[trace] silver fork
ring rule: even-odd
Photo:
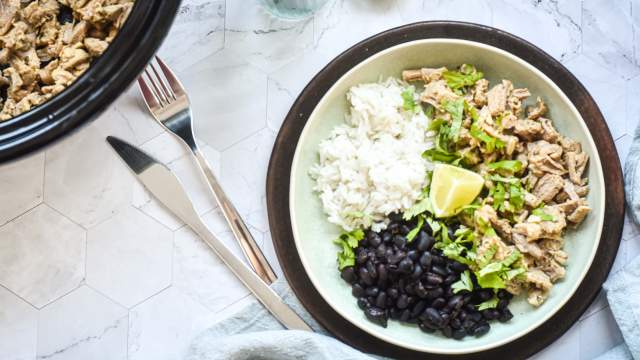
[[[273,270],[255,241],[240,215],[228,198],[217,180],[208,162],[196,143],[192,127],[192,114],[188,97],[183,86],[171,70],[161,59],[156,56],[156,60],[160,71],[158,71],[152,61],[143,72],[147,79],[142,74],[138,79],[138,83],[146,104],[156,121],[182,141],[192,152],[201,171],[206,180],[213,195],[222,210],[225,218],[242,250],[255,272],[268,284],[273,283],[277,278]]]

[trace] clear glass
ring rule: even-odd
[[[310,17],[325,4],[329,0],[260,0],[260,1],[265,9],[276,18],[287,20],[302,20]]]

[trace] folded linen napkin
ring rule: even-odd
[[[631,359],[640,360],[640,257],[637,257],[616,273],[611,275],[603,287],[607,294],[607,298],[612,312],[623,335],[625,343],[609,351],[597,359],[602,360],[614,360]],[[625,163],[624,173],[625,177],[625,192],[628,212],[636,224],[640,224],[640,125],[636,129],[633,142]],[[637,238],[627,241],[639,241]]]
[[[296,298],[284,279],[282,277],[271,286],[294,311],[299,314],[316,332],[296,331],[288,331],[253,297],[246,306],[215,325],[196,338],[188,352],[187,360],[205,360],[232,359],[236,360],[251,359],[270,359],[287,360],[291,359],[326,360],[342,359],[347,360],[372,360],[376,358],[358,351],[327,335],[326,331],[309,315]]]

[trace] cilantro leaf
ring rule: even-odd
[[[488,152],[492,152],[496,149],[502,148],[506,145],[502,140],[492,137],[479,127],[479,125],[474,121],[471,126],[470,131],[470,135],[485,144],[485,150]]]
[[[447,122],[446,120],[440,118],[433,120],[430,124],[427,130],[438,131],[439,131],[442,125],[446,124]]]
[[[517,184],[521,181],[520,180],[519,178],[511,177],[504,177],[497,175],[492,175],[488,178],[491,180],[497,182],[499,182],[511,184]]]
[[[407,241],[407,242],[411,242],[417,235],[423,226],[425,222],[424,216],[419,216],[418,218],[418,222],[415,228],[414,228],[406,235]]]
[[[494,188],[492,193],[493,199],[493,208],[497,210],[503,206],[505,198],[506,198],[506,192],[504,187],[501,183],[497,183]]]
[[[481,311],[486,309],[495,308],[497,307],[499,300],[495,295],[492,298],[477,305],[478,310]]]
[[[433,209],[429,197],[427,196],[422,199],[410,208],[404,212],[403,217],[404,220],[410,220],[416,216],[426,212],[432,213]]]
[[[465,270],[461,275],[460,280],[459,280],[451,285],[451,287],[453,290],[454,294],[459,292],[465,290],[470,292],[473,291],[473,284],[471,279],[469,270]]]
[[[422,157],[429,160],[434,161],[448,163],[452,163],[462,158],[457,154],[448,152],[440,149],[433,148],[427,150],[423,152]]]
[[[487,164],[487,167],[491,170],[505,170],[510,172],[515,173],[519,172],[522,168],[523,165],[521,161],[517,160],[503,160],[501,161],[495,162]]]
[[[546,221],[555,221],[555,218],[551,215],[545,212],[544,212],[542,208],[537,208],[532,211],[532,215],[535,215],[541,218],[541,220]]]
[[[340,271],[346,267],[355,265],[355,256],[354,249],[357,248],[359,241],[364,238],[364,231],[361,229],[357,229],[350,232],[345,232],[341,234],[338,238],[334,240],[334,243],[341,246],[341,250],[338,254],[338,262]]]
[[[467,86],[473,86],[476,82],[484,77],[483,73],[478,71],[475,67],[467,64],[463,64],[460,68],[460,71],[446,71],[443,73],[443,77],[446,81],[448,86],[454,90],[459,90]]]
[[[454,143],[458,141],[460,130],[462,126],[463,115],[464,101],[463,97],[458,99],[451,101],[446,100],[442,102],[443,109],[450,114],[452,118],[449,134],[450,138]]]
[[[404,89],[401,94],[403,101],[403,109],[408,111],[415,112],[415,111],[418,106],[418,104],[416,104],[414,96],[415,96],[413,87],[409,87],[405,89]]]
[[[514,210],[518,210],[522,208],[524,204],[524,194],[522,190],[522,188],[520,184],[511,184],[510,187],[510,194],[509,203],[516,209]]]
[[[487,288],[498,289],[505,288],[504,280],[500,277],[498,273],[490,273],[483,276],[479,276],[476,274],[477,281],[479,286],[483,288]]]

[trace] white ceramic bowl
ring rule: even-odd
[[[593,140],[581,116],[565,94],[544,74],[523,60],[498,48],[471,41],[450,39],[426,39],[406,43],[389,48],[370,57],[356,66],[339,79],[323,97],[310,116],[298,142],[292,166],[290,194],[291,219],[295,243],[306,272],[319,293],[336,312],[361,329],[383,340],[406,348],[430,353],[455,354],[478,352],[502,345],[524,335],[546,321],[568,301],[583,280],[595,256],[602,229],[604,214],[604,181],[599,157]],[[332,241],[341,232],[338,227],[327,222],[318,197],[312,190],[313,182],[307,171],[318,159],[317,151],[319,142],[328,137],[332,128],[343,121],[348,107],[345,94],[350,87],[360,83],[377,81],[381,77],[400,76],[403,69],[446,66],[453,68],[463,63],[475,64],[493,84],[503,78],[513,80],[515,87],[528,87],[533,95],[543,97],[550,110],[549,116],[559,131],[581,142],[590,159],[588,174],[591,189],[587,198],[593,210],[580,228],[567,232],[565,249],[569,256],[566,277],[555,285],[548,300],[539,308],[531,307],[522,296],[514,299],[510,306],[515,317],[508,323],[491,322],[491,332],[479,338],[468,337],[460,341],[446,338],[440,335],[423,333],[416,326],[390,321],[386,329],[367,320],[351,294],[350,286],[340,278],[336,260],[337,247]]]

